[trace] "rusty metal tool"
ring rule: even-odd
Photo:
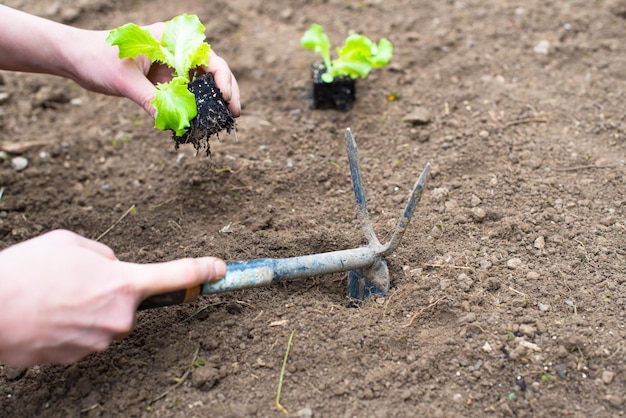
[[[340,272],[348,272],[348,284],[347,289],[348,297],[354,300],[365,300],[374,295],[385,295],[389,289],[390,277],[385,257],[397,249],[410,221],[416,206],[421,197],[430,168],[428,163],[414,185],[404,210],[397,222],[391,238],[387,243],[381,244],[375,234],[369,219],[357,152],[357,146],[349,127],[346,131],[346,142],[354,194],[356,200],[358,221],[368,244],[359,248],[280,259],[266,258],[251,260],[228,262],[226,275],[221,280],[188,289],[152,296],[143,301],[139,306],[140,310],[189,302],[194,300],[200,295],[265,286],[289,279],[298,279]]]

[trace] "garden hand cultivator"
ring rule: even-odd
[[[375,234],[369,220],[358,159],[356,144],[350,129],[346,130],[346,143],[359,222],[368,244],[359,248],[281,259],[265,258],[227,263],[227,274],[219,281],[205,284],[189,289],[152,296],[143,301],[139,306],[140,310],[183,303],[195,300],[200,295],[271,285],[280,281],[291,279],[297,279],[348,271],[348,297],[355,300],[364,300],[373,295],[385,295],[389,289],[390,277],[385,258],[397,248],[408,225],[418,202],[421,197],[430,168],[430,163],[426,166],[414,185],[404,211],[399,218],[391,238],[386,244],[381,244]]]

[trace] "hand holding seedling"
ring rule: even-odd
[[[117,49],[106,42],[109,31],[95,31],[76,28],[38,17],[4,6],[0,4],[0,69],[50,74],[72,79],[88,90],[109,95],[127,97],[143,107],[151,116],[155,117],[156,111],[152,103],[155,96],[155,84],[172,80],[171,70],[161,63],[151,63],[150,59],[142,55],[132,59],[119,60]],[[234,116],[238,116],[240,112],[239,88],[237,82],[225,61],[212,51],[208,58],[208,65],[197,68],[198,72],[211,72],[224,97],[229,103],[229,108]],[[164,26],[162,22],[145,27],[156,38],[160,39]]]
[[[133,23],[126,24],[111,31],[106,39],[108,43],[119,48],[119,56],[120,60],[146,58],[152,62],[168,68],[172,78],[164,82],[157,82],[154,98],[150,102],[156,110],[155,117],[155,128],[172,131],[175,146],[186,143],[192,143],[196,149],[205,148],[208,156],[210,152],[209,138],[225,130],[229,133],[235,126],[232,111],[228,108],[229,103],[220,90],[212,73],[201,74],[201,70],[211,64],[210,59],[211,46],[205,41],[205,27],[196,15],[181,14],[164,23],[160,37],[155,37],[150,30]]]
[[[112,250],[104,244],[90,240],[68,231],[57,230],[13,246],[0,252],[0,352],[0,362],[17,366],[28,366],[44,363],[68,363],[76,361],[93,352],[105,350],[112,340],[128,335],[134,324],[136,309],[141,301],[151,295],[192,287],[221,278],[225,273],[226,267],[223,261],[211,257],[178,260],[164,263],[140,265],[117,260]]]

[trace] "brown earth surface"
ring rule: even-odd
[[[381,241],[387,240],[414,182],[428,161],[433,167],[423,198],[398,250],[387,258],[392,278],[389,294],[351,309],[345,294],[346,274],[331,274],[262,288],[204,296],[194,303],[139,312],[137,327],[125,340],[70,366],[46,365],[25,370],[0,366],[0,417],[204,417],[283,416],[275,401],[289,337],[294,332],[279,399],[292,417],[527,416],[623,417],[626,406],[626,234],[625,187],[626,3],[621,1],[405,1],[221,1],[11,0],[4,4],[84,28],[107,29],[129,22],[148,24],[185,12],[196,14],[205,22],[209,43],[228,61],[241,86],[243,109],[236,132],[211,141],[212,156],[196,155],[190,145],[176,151],[168,133],[155,130],[148,115],[128,100],[87,93],[71,81],[42,75],[2,73],[0,116],[1,144],[36,142],[20,152],[30,166],[19,173],[11,166],[12,152],[0,164],[0,236],[2,248],[60,227],[94,238],[101,237],[122,260],[144,263],[211,254],[232,261],[266,257],[279,258],[355,248],[365,244],[357,219],[344,142],[345,128],[352,128],[358,145],[370,217]],[[352,31],[392,41],[396,50],[391,65],[358,82],[358,98],[349,112],[312,110],[308,96],[313,52],[300,49],[299,38],[312,22],[321,23],[336,46]],[[135,204],[135,214],[123,216]]]

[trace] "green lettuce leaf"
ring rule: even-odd
[[[175,69],[175,75],[181,77],[189,77],[189,70],[200,66],[207,65],[210,46],[205,42],[205,28],[200,21],[197,16],[184,14],[174,18],[170,21],[166,22],[161,42],[162,47],[167,58],[165,62],[171,67]]]
[[[323,31],[322,26],[316,23],[313,23],[308,31],[303,34],[300,41],[303,48],[312,50],[321,55],[325,66],[327,70],[331,68],[330,43],[328,36]]]
[[[106,40],[111,45],[119,47],[119,59],[128,58],[134,59],[141,54],[149,58],[153,62],[165,62],[166,56],[160,44],[147,29],[144,29],[133,23],[129,23],[111,31]]]
[[[183,77],[177,77],[170,82],[157,84],[157,89],[155,98],[151,102],[157,110],[155,118],[155,128],[163,130],[172,129],[177,136],[181,136],[188,130],[191,120],[197,115],[197,108],[194,94],[189,91],[187,87],[188,83]]]

